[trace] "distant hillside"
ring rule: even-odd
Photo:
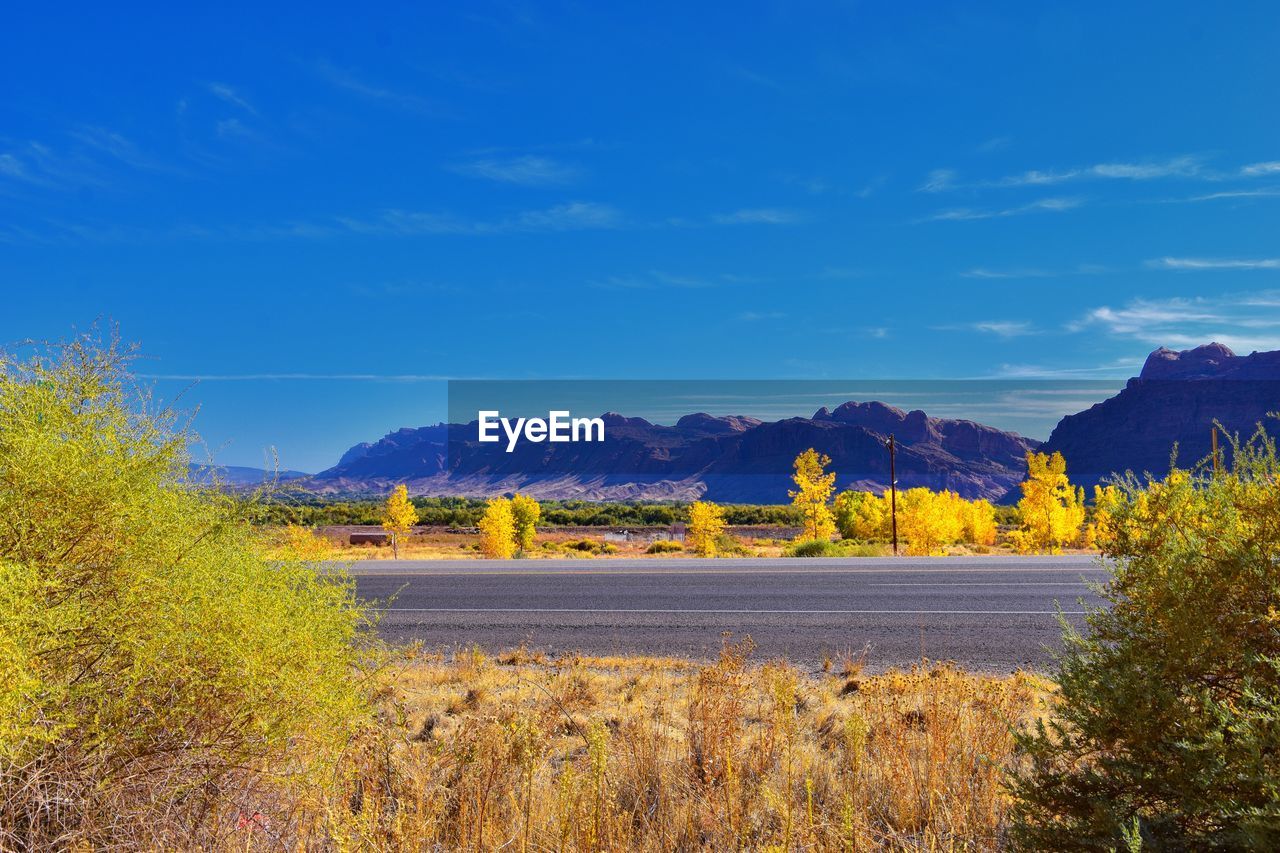
[[[811,417],[768,422],[744,416],[685,415],[672,427],[607,412],[605,442],[549,445],[523,442],[510,454],[494,444],[478,445],[475,424],[400,429],[373,443],[362,443],[345,452],[337,465],[310,478],[304,485],[319,492],[385,492],[392,484],[404,482],[418,495],[486,496],[518,490],[543,498],[605,500],[707,499],[743,503],[786,503],[794,457],[809,446],[832,457],[838,487],[880,491],[888,486],[888,455],[883,441],[892,432],[898,441],[897,473],[900,487],[950,488],[967,497],[1000,497],[1023,478],[1025,452],[1038,446],[1036,441],[969,421],[932,418],[921,411],[908,412],[877,402],[848,402],[831,411],[823,407]]]
[[[192,463],[188,467],[192,477],[196,482],[209,483],[217,482],[222,485],[237,486],[255,486],[274,481],[282,482],[299,480],[311,476],[304,472],[289,470],[273,471],[243,466],[200,465]]]
[[[1189,465],[1209,454],[1214,420],[1247,438],[1261,421],[1275,435],[1280,424],[1267,416],[1280,408],[1280,352],[1259,352],[1239,357],[1223,344],[1212,343],[1181,352],[1161,347],[1149,355],[1139,376],[1131,379],[1119,394],[1082,412],[1062,418],[1043,448],[1064,453],[1072,481],[1092,485],[1116,472],[1167,474],[1172,447],[1177,443],[1179,465]]]

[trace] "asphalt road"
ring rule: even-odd
[[[755,639],[758,659],[784,656],[801,665],[815,665],[824,658],[867,649],[867,663],[874,671],[927,658],[955,661],[973,670],[1001,672],[1019,668],[1047,668],[1060,641],[1057,607],[1074,623],[1083,620],[1081,601],[1098,602],[1086,584],[1106,578],[1094,557],[999,557],[846,559],[672,559],[368,561],[348,565],[360,595],[384,609],[380,630],[391,642],[422,641],[430,648],[478,645],[493,650],[526,644],[555,653],[578,651],[591,654],[638,653],[709,658],[720,649],[723,631]]]

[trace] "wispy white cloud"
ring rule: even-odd
[[[610,205],[588,202],[574,201],[543,209],[523,211],[504,218],[492,220],[470,219],[444,213],[391,209],[372,219],[341,218],[336,221],[342,227],[355,233],[409,236],[417,234],[488,234],[518,232],[538,232],[618,228],[622,221],[621,213]]]
[[[217,121],[215,125],[215,133],[219,138],[227,139],[253,140],[259,138],[259,134],[247,126],[239,118],[230,118]]]
[[[1280,174],[1280,161],[1265,161],[1246,165],[1241,168],[1241,174],[1248,177],[1266,176],[1271,175]]]
[[[1016,379],[1093,379],[1126,378],[1135,374],[1143,364],[1143,358],[1125,358],[1090,367],[1061,367],[1027,364],[1001,364],[993,374],[993,378]],[[1096,398],[1081,405],[1074,404],[1063,414],[1079,411],[1100,398]],[[1077,392],[1065,389],[1068,396],[1074,396]]]
[[[206,85],[210,93],[221,100],[245,111],[252,115],[258,115],[256,108],[227,83],[211,82]]]
[[[1216,176],[1206,170],[1201,158],[1189,155],[1169,159],[1134,162],[1106,162],[1062,169],[1034,169],[996,179],[962,181],[954,169],[934,169],[918,189],[927,192],[941,192],[962,189],[1031,187],[1051,186],[1071,182],[1097,180],[1147,181],[1166,178],[1203,178]]]
[[[882,175],[876,177],[853,193],[857,198],[864,199],[869,198],[885,184],[888,179]]]
[[[321,78],[337,88],[367,99],[385,103],[414,112],[439,115],[444,113],[442,106],[424,97],[385,88],[365,81],[349,70],[337,67],[323,60],[312,67]]]
[[[61,146],[57,149],[40,141],[32,140],[0,154],[0,178],[23,184],[29,187],[56,190],[67,190],[85,187],[105,187],[108,182],[108,176],[101,162],[87,155],[83,148]]]
[[[925,192],[942,192],[951,190],[956,188],[957,173],[951,169],[936,169],[931,172],[917,190]]]
[[[1229,199],[1275,197],[1280,196],[1280,187],[1262,187],[1264,188],[1241,190],[1230,190],[1197,195],[1184,198],[1166,200],[1173,202],[1199,202]]]
[[[775,79],[766,75],[740,65],[729,64],[724,67],[728,75],[780,93],[786,91],[785,87]]]
[[[1021,268],[997,269],[986,267],[976,267],[959,273],[962,277],[978,279],[1003,280],[1008,279],[1047,278],[1070,276],[1096,275],[1107,272],[1107,268],[1099,265],[1087,264],[1083,264],[1067,269]]]
[[[756,311],[745,311],[736,315],[735,319],[744,322],[757,322],[761,321],[783,319],[789,316],[783,312],[769,311],[762,312]]]
[[[101,155],[106,155],[124,165],[139,171],[164,172],[176,172],[180,170],[144,152],[131,140],[119,133],[100,126],[87,126],[71,132],[71,136],[81,144]]]
[[[506,158],[483,158],[449,166],[450,170],[460,174],[499,182],[530,186],[562,185],[575,180],[579,174],[579,169],[544,156],[526,155]]]
[[[1061,212],[1078,208],[1084,204],[1084,200],[1078,197],[1052,197],[1034,201],[1027,204],[1004,208],[954,208],[943,210],[922,218],[916,222],[946,221],[966,221],[1008,217],[1040,212]]]
[[[1280,269],[1280,258],[1257,258],[1251,259],[1225,258],[1164,257],[1147,261],[1147,266],[1154,268],[1187,271],[1226,270],[1255,270]]]
[[[1194,177],[1202,172],[1202,160],[1192,156],[1181,156],[1163,161],[1127,162],[1107,162],[1062,170],[1031,170],[993,182],[999,186],[1043,186],[1071,181],[1095,179],[1115,179],[1137,181],[1174,177]]]
[[[721,225],[756,224],[793,224],[800,220],[799,214],[791,210],[775,208],[748,208],[713,215],[711,219],[713,223]]]
[[[4,176],[20,180],[31,180],[31,176],[27,167],[17,155],[10,153],[0,154],[0,176]]]
[[[193,240],[202,241],[259,241],[328,239],[352,235],[383,237],[388,238],[439,235],[477,236],[516,233],[539,233],[618,228],[625,224],[621,212],[609,205],[587,202],[570,202],[546,208],[526,210],[496,219],[471,218],[445,212],[429,212],[400,209],[388,209],[371,216],[256,224],[207,226],[186,224],[157,228],[51,220],[46,221],[47,232],[26,237],[20,234],[0,232],[0,238],[9,243],[28,242],[60,243],[81,242],[124,244]]]
[[[178,174],[181,170],[147,154],[122,134],[97,126],[83,126],[69,131],[69,142],[54,144],[33,140],[0,152],[0,190],[6,180],[12,185],[24,185],[29,188],[56,191],[68,191],[84,188],[105,188],[119,181],[126,171]]]
[[[727,273],[706,276],[700,275],[676,274],[660,270],[649,270],[638,274],[610,276],[588,282],[591,287],[604,290],[698,289],[712,288],[739,283],[741,277]]]
[[[817,273],[817,278],[825,280],[847,280],[861,278],[867,275],[866,270],[853,267],[845,267],[827,266]]]
[[[1012,338],[1034,334],[1038,332],[1029,321],[1015,320],[999,320],[992,319],[960,324],[943,325],[932,327],[939,330],[954,331],[969,331],[992,335],[1003,338]]]
[[[1259,292],[1206,297],[1132,300],[1118,307],[1104,305],[1091,310],[1067,326],[1069,332],[1101,331],[1115,337],[1131,339],[1147,345],[1188,348],[1215,341],[1242,352],[1280,348],[1280,291]]]
[[[1029,321],[986,320],[969,324],[969,328],[982,333],[991,334],[1004,338],[1017,337],[1034,334],[1037,332]]]

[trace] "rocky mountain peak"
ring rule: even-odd
[[[1149,354],[1139,375],[1140,379],[1193,379],[1212,378],[1229,370],[1237,356],[1230,348],[1220,343],[1214,342],[1186,350],[1177,351],[1162,346]]]

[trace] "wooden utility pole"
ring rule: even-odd
[[[1220,472],[1220,462],[1217,429],[1215,425],[1211,432],[1211,449],[1213,469],[1214,476],[1217,476]]]
[[[898,538],[896,512],[896,464],[895,457],[896,451],[894,435],[890,434],[887,444],[890,458],[890,479],[892,544],[894,557],[898,555]]]

